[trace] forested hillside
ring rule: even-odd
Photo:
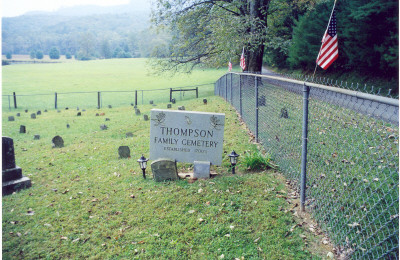
[[[149,29],[150,25],[150,9],[144,10],[136,8],[130,4],[125,6],[109,7],[88,6],[77,8],[67,8],[54,12],[34,12],[21,16],[2,19],[2,38],[3,54],[9,53],[16,54],[30,54],[33,58],[38,51],[48,55],[52,49],[56,48],[61,55],[74,55],[79,59],[108,58],[149,57],[152,48],[166,40],[168,36],[162,33],[158,35]]]

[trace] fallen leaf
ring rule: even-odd
[[[64,240],[68,240],[68,238],[64,236],[63,236],[59,239]]]
[[[61,193],[64,194],[65,194],[69,192],[69,189],[68,189],[63,192]]]
[[[260,237],[259,237],[253,241],[255,242],[253,243],[257,243],[260,239]]]
[[[143,241],[139,241],[138,244],[144,244],[146,242],[142,240]]]
[[[99,200],[96,198],[91,201],[92,202],[97,202]]]
[[[72,243],[78,242],[80,239],[81,238],[78,238],[74,240],[73,239]]]

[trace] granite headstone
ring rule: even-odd
[[[118,149],[119,157],[122,158],[130,158],[130,148],[127,146],[120,146]]]
[[[53,148],[60,148],[64,147],[64,139],[63,141],[62,137],[58,136],[54,136],[56,137],[53,137],[52,142]]]
[[[156,160],[151,163],[151,167],[153,175],[153,179],[157,182],[168,181],[173,181],[178,179],[179,178],[177,172],[176,161],[175,161],[171,159],[161,158],[157,160]]]

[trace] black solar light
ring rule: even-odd
[[[232,166],[232,174],[235,174],[235,165],[237,164],[237,160],[239,156],[234,150],[230,153],[232,154],[227,155],[230,157],[230,161]]]
[[[141,158],[136,161],[139,163],[141,170],[142,168],[143,174],[143,178],[146,179],[145,172],[147,165],[147,161],[150,159],[146,159],[143,155],[143,153],[141,157]]]

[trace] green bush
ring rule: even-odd
[[[37,51],[36,54],[36,58],[39,59],[43,59],[43,52],[41,51]]]
[[[243,158],[242,163],[246,164],[247,170],[264,170],[270,168],[274,168],[270,161],[272,157],[268,154],[263,154],[255,147],[250,151],[246,151]]]
[[[7,59],[11,59],[12,57],[12,53],[11,52],[7,52],[6,55],[6,56]]]

